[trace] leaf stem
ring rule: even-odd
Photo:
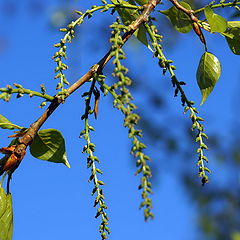
[[[44,94],[39,92],[28,89],[22,88],[18,88],[14,89],[10,86],[6,87],[8,88],[0,88],[0,92],[4,93],[13,94],[17,93],[18,94],[25,94],[31,96],[29,97],[36,96],[42,98],[48,101],[52,101],[54,98],[54,97],[44,93]]]
[[[231,7],[235,6],[240,5],[240,1],[232,1],[234,2],[222,3],[218,4],[214,4],[209,7],[213,8],[218,8]],[[194,10],[195,15],[196,14],[197,14],[204,11],[204,7],[196,10]]]

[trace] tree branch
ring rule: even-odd
[[[9,170],[10,176],[17,168],[21,162],[25,155],[27,147],[31,144],[38,131],[45,122],[49,117],[57,108],[63,102],[56,96],[55,96],[48,108],[45,111],[39,118],[39,119],[32,124],[30,126],[26,132],[19,140],[19,144],[16,145],[13,151],[14,156],[16,157],[16,161],[14,162]],[[66,98],[69,96],[79,88],[85,83],[89,81],[94,75],[96,73],[101,73],[108,61],[112,58],[110,49],[107,54],[84,75],[67,89],[67,93]],[[148,4],[144,5],[144,9],[141,15],[133,22],[129,26],[129,31],[125,33],[122,37],[123,43],[120,47],[124,46],[123,45],[133,34],[140,26],[142,23],[147,22],[150,14],[155,8],[159,4],[160,0],[150,0]],[[4,166],[1,166],[2,170],[4,170]]]
[[[177,0],[169,0],[177,9],[183,12],[187,15],[189,16],[189,17],[192,21],[192,25],[195,32],[198,36],[201,41],[204,45],[207,52],[206,43],[204,36],[198,23],[199,19],[194,15],[194,11],[190,9],[187,9],[180,4]]]

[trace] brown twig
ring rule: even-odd
[[[27,147],[31,144],[38,131],[48,118],[57,108],[62,102],[57,96],[55,96],[48,108],[45,111],[39,118],[39,119],[32,124],[30,126],[24,135],[19,139],[19,143],[15,146],[12,153],[15,157],[16,161],[12,163],[11,167],[9,171],[9,178],[17,168],[21,162],[25,155]],[[101,73],[104,67],[108,61],[112,58],[110,49],[107,54],[84,75],[77,81],[70,86],[67,90],[66,98],[69,96],[85,83],[89,81],[93,77],[95,73]],[[122,37],[123,43],[120,47],[127,41],[140,26],[142,23],[147,22],[150,14],[161,0],[150,0],[148,4],[145,5],[142,14],[133,22],[129,26],[129,31],[125,33]],[[2,170],[4,169],[4,166],[1,166]]]
[[[169,0],[176,8],[183,12],[187,15],[188,15],[192,22],[192,25],[195,32],[198,36],[201,41],[204,45],[206,50],[207,50],[206,47],[206,42],[204,36],[198,23],[199,19],[194,15],[194,11],[190,9],[187,9],[180,4],[177,0]]]

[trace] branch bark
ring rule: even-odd
[[[3,174],[4,170],[9,172],[9,180],[12,174],[18,167],[25,155],[27,147],[31,144],[38,131],[45,122],[49,117],[58,107],[62,103],[60,99],[56,96],[55,96],[48,108],[45,111],[28,129],[20,139],[18,144],[14,146],[12,153],[14,156],[15,162],[12,162],[10,168],[8,162],[8,168],[5,168],[6,164],[0,168],[0,174]],[[103,58],[96,64],[84,75],[67,89],[67,94],[66,98],[73,93],[85,83],[89,81],[93,77],[95,73],[101,73],[108,61],[112,58],[110,49]],[[123,43],[122,45],[127,41],[140,26],[143,23],[148,21],[148,17],[158,4],[159,4],[160,0],[149,0],[149,3],[145,5],[142,14],[133,22],[129,26],[129,31],[125,33],[122,37]]]

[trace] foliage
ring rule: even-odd
[[[215,13],[215,9],[222,8],[226,9],[233,8],[239,11],[240,2],[235,0],[231,2],[220,1],[219,3],[212,2],[202,8],[193,10],[188,3],[171,0],[172,6],[164,11],[161,4],[166,1],[152,0],[130,0],[126,1],[120,0],[112,0],[110,4],[106,0],[102,0],[100,6],[93,5],[91,9],[84,12],[76,11],[78,18],[73,21],[65,28],[59,29],[64,34],[61,40],[53,46],[58,49],[52,58],[57,64],[55,70],[57,83],[55,96],[47,95],[44,85],[40,85],[40,91],[34,91],[17,84],[13,86],[8,85],[4,88],[0,88],[0,98],[8,102],[15,93],[18,99],[24,95],[40,97],[43,101],[39,107],[43,107],[50,103],[46,110],[33,124],[25,128],[12,123],[5,117],[0,114],[0,128],[8,130],[17,130],[11,135],[13,139],[7,147],[1,147],[0,152],[5,155],[0,161],[0,173],[3,177],[2,182],[8,174],[7,187],[7,194],[0,185],[0,238],[5,240],[12,238],[13,221],[11,196],[9,190],[10,180],[14,171],[18,168],[25,155],[28,145],[32,156],[39,159],[57,163],[62,163],[69,167],[65,147],[65,141],[61,133],[54,129],[40,129],[54,111],[74,92],[84,84],[90,84],[89,90],[82,95],[85,100],[85,110],[81,118],[84,122],[84,128],[80,134],[86,142],[83,151],[87,156],[87,167],[91,170],[89,182],[93,182],[92,196],[95,196],[94,207],[97,207],[96,218],[101,217],[99,229],[102,239],[106,239],[110,233],[108,225],[107,205],[103,191],[104,182],[100,178],[102,172],[99,166],[100,162],[95,153],[96,146],[90,138],[95,129],[90,123],[92,116],[98,117],[98,105],[101,93],[105,95],[111,94],[113,101],[113,106],[122,112],[124,125],[128,130],[128,136],[132,141],[131,153],[136,160],[136,175],[140,175],[140,183],[138,187],[141,192],[142,200],[139,207],[144,209],[144,216],[145,220],[153,218],[151,194],[152,194],[152,186],[150,180],[152,173],[149,164],[150,157],[143,152],[146,146],[141,140],[142,132],[137,126],[141,117],[134,111],[138,108],[133,102],[133,98],[130,88],[133,81],[128,75],[128,69],[122,63],[126,56],[122,47],[133,34],[142,44],[147,46],[157,60],[158,64],[164,75],[169,74],[174,90],[174,96],[180,95],[181,102],[185,113],[189,113],[191,121],[191,128],[195,135],[195,140],[199,145],[197,149],[197,162],[199,176],[203,185],[209,181],[208,173],[212,172],[207,168],[208,158],[204,155],[208,147],[205,142],[208,137],[204,130],[201,118],[193,101],[189,100],[184,90],[185,82],[178,80],[175,72],[176,68],[171,60],[166,57],[161,44],[163,38],[158,32],[155,15],[162,14],[169,19],[176,31],[187,34],[193,29],[205,48],[196,73],[196,80],[202,94],[202,104],[206,101],[216,84],[221,74],[221,64],[217,57],[207,49],[207,43],[203,33],[203,29],[210,33],[218,33],[225,38],[231,51],[236,55],[240,55],[240,21],[228,21],[223,17]],[[67,88],[69,83],[64,72],[68,67],[64,61],[67,57],[67,46],[75,37],[76,28],[82,24],[86,18],[92,18],[96,12],[116,14],[116,21],[111,24],[111,34],[110,39],[111,47],[108,53],[76,82]],[[112,74],[116,80],[112,85],[107,83],[107,77],[103,73],[104,66],[113,58],[114,69]],[[204,12],[205,16],[202,21],[197,16]],[[237,232],[234,238],[238,239]]]
[[[4,190],[1,185],[3,183],[0,183],[0,227],[1,225],[0,232],[0,239],[9,240],[13,239],[12,238],[13,228],[13,220],[12,203],[12,199],[11,194],[6,194]]]
[[[205,52],[202,56],[200,60],[199,65],[197,71],[197,81],[202,94],[202,103],[200,104],[203,104],[213,89],[219,78],[221,73],[221,66],[219,60],[212,54],[208,52]]]
[[[70,164],[68,162],[66,155],[65,146],[65,142],[63,137],[62,134],[58,131],[54,129],[46,129],[38,131],[31,145],[30,146],[30,152],[32,156],[39,159],[57,163],[62,163],[66,165],[66,166],[70,168]]]

